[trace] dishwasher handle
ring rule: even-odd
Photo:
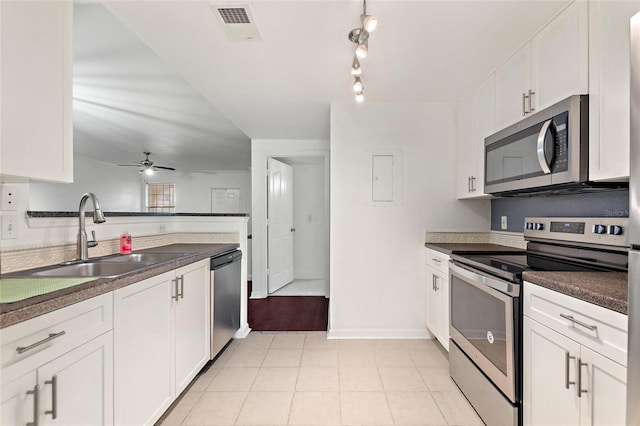
[[[240,250],[236,250],[215,256],[211,258],[210,267],[211,270],[215,270],[221,268],[225,266],[241,260],[242,256],[242,252]]]

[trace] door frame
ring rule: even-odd
[[[267,166],[267,158],[322,157],[324,166],[324,193],[325,227],[326,231],[325,240],[325,295],[329,295],[330,281],[329,259],[330,201],[330,161],[329,140],[252,140],[251,149],[252,165],[251,169],[252,189],[252,287],[251,298],[264,298],[268,296],[267,282],[268,278],[267,265],[268,242],[267,237],[267,187],[266,183],[268,179]]]

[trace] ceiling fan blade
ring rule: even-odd
[[[157,169],[161,169],[166,170],[175,171],[175,168],[170,167],[158,166],[154,166],[156,165],[152,166],[153,168]]]
[[[116,166],[132,167],[140,167],[140,165],[138,164],[119,164]]]

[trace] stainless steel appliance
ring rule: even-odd
[[[640,419],[640,357],[640,306],[640,12],[631,18],[630,34],[631,90],[630,97],[631,105],[630,136],[631,146],[630,183],[630,237],[628,299],[628,350],[627,407],[627,425],[640,425]]]
[[[533,217],[525,219],[524,235],[528,242],[527,250],[516,254],[492,253],[451,256],[450,273],[450,375],[487,425],[517,425],[522,423],[522,304],[520,296],[523,272],[527,270],[568,271],[626,271],[628,263],[627,248],[628,218],[550,218]]]
[[[242,251],[234,250],[211,258],[211,318],[212,322],[211,333],[211,359],[215,358],[218,354],[229,342],[240,327],[241,285],[241,265]]]

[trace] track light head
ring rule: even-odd
[[[359,43],[357,47],[355,52],[357,57],[361,59],[367,58],[366,57],[368,53],[368,40],[365,39],[363,42]]]
[[[356,92],[362,92],[363,88],[363,85],[361,80],[360,77],[356,76],[354,80],[353,89]]]
[[[362,71],[359,60],[358,60],[357,56],[355,56],[352,65],[351,70],[351,74],[355,76],[360,75],[361,75]]]
[[[361,103],[364,101],[364,95],[363,91],[360,91],[356,93],[355,98],[356,102]]]
[[[368,33],[374,32],[377,27],[378,23],[378,21],[376,17],[371,15],[370,15],[365,14],[361,15],[362,24],[362,28]]]

